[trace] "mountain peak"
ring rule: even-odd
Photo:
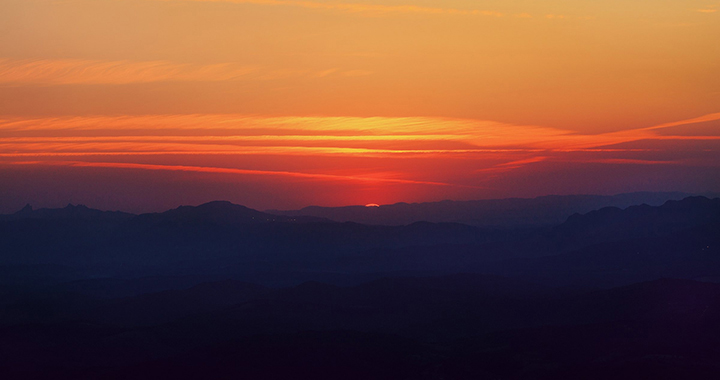
[[[630,207],[623,209],[615,207],[607,207],[584,214],[574,214],[568,218],[566,222],[554,228],[556,234],[588,242],[595,238],[618,240],[628,239],[641,236],[656,236],[667,232],[680,230],[708,223],[720,221],[720,199],[710,199],[700,196],[695,197],[688,197],[682,200],[670,200],[659,206],[652,206],[645,204]]]
[[[209,223],[222,225],[225,224],[249,224],[279,222],[310,222],[327,221],[319,218],[297,217],[292,217],[268,214],[245,206],[232,203],[228,201],[212,201],[196,206],[183,206],[158,214],[141,214],[142,220],[169,221],[175,223],[186,224]]]
[[[16,215],[21,214],[25,214],[30,213],[33,211],[33,207],[28,203],[22,209],[15,213]]]

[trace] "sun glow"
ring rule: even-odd
[[[369,199],[384,204],[391,202],[535,195],[574,192],[591,193],[662,189],[687,191],[717,187],[720,114],[720,51],[715,36],[720,34],[717,6],[697,0],[656,3],[649,0],[586,2],[565,0],[529,2],[490,0],[477,4],[456,0],[434,4],[418,1],[173,0],[91,1],[6,0],[0,3],[0,22],[7,33],[0,33],[0,185],[7,193],[0,208],[25,204],[36,186],[48,188],[44,194],[83,194],[77,201],[125,202],[155,191],[152,203],[178,193],[173,203],[222,198],[257,207],[363,204]],[[123,189],[124,199],[112,201],[114,189]],[[147,179],[161,181],[152,188],[140,186]],[[91,191],[106,182],[109,189]]]

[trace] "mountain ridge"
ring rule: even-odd
[[[679,200],[693,195],[679,192],[636,192],[618,194],[610,196],[596,195],[549,195],[532,198],[512,198],[460,201],[445,200],[436,202],[408,203],[402,202],[377,207],[355,206],[328,207],[310,206],[297,210],[264,210],[271,214],[293,216],[313,216],[326,218],[338,222],[345,222],[349,221],[366,224],[385,225],[406,225],[417,221],[461,223],[483,227],[544,226],[560,224],[573,214],[584,213],[610,206],[624,208],[644,203],[649,205],[658,206],[669,200]]]

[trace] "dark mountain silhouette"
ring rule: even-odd
[[[185,293],[216,298],[206,304],[211,312],[190,315],[182,308],[169,307],[169,312],[176,311],[175,320],[152,326],[134,327],[132,318],[125,326],[120,317],[112,327],[84,319],[70,321],[0,327],[0,373],[7,378],[149,378],[161,375],[192,379],[207,377],[228,378],[253,374],[253,378],[323,378],[351,371],[350,378],[437,378],[454,379],[487,378],[551,379],[569,376],[629,378],[645,374],[676,380],[689,375],[710,378],[720,373],[717,339],[720,335],[720,285],[691,281],[665,279],[606,290],[570,294],[498,277],[461,275],[432,278],[390,278],[349,288],[311,282],[287,289],[267,289],[253,296],[246,284],[227,282],[204,284]],[[136,298],[160,303],[150,313],[182,301],[181,292],[163,292]],[[235,306],[219,310],[212,304],[221,298],[228,300],[243,294],[256,300],[242,300]],[[126,298],[118,303],[130,306]]]
[[[344,256],[379,247],[425,246],[452,242],[469,244],[487,241],[493,238],[491,232],[460,224],[415,223],[407,226],[389,227],[330,222],[316,218],[277,217],[225,202],[214,202],[196,207],[183,207],[163,213],[139,215],[126,220],[48,219],[29,219],[0,221],[0,246],[4,253],[0,260],[0,264],[13,265],[33,265],[58,264],[83,269],[92,277],[179,275],[213,275],[286,270],[300,271],[317,270],[326,271],[330,259]]]
[[[45,211],[29,209],[0,218],[0,376],[4,378],[191,378],[376,378],[449,379],[664,378],[717,378],[720,374],[720,284],[720,255],[720,199],[691,197],[654,206],[609,207],[574,215],[551,225],[537,226],[539,218],[494,229],[457,223],[418,222],[395,226],[371,225],[309,217],[271,215],[223,201],[136,216],[91,210],[80,206]],[[539,212],[538,200],[526,200],[530,208],[500,217],[507,222],[529,215],[545,215],[547,221],[577,206],[576,198],[543,198],[550,212]],[[557,206],[559,199],[571,200],[567,208]]]
[[[720,198],[710,199],[703,197],[689,197],[679,201],[669,201],[658,207],[653,207],[645,204],[624,209],[612,207],[605,208],[582,215],[576,214],[570,216],[566,222],[554,228],[553,232],[557,237],[567,241],[574,240],[582,244],[587,245],[600,241],[609,241],[643,237],[656,237],[701,225],[720,222]]]
[[[215,201],[196,206],[182,206],[175,209],[160,213],[143,214],[133,219],[133,223],[141,224],[164,223],[172,223],[177,225],[188,224],[196,225],[201,224],[212,224],[221,225],[246,224],[273,223],[317,222],[330,221],[325,219],[316,217],[300,217],[272,215],[225,201]]]
[[[203,283],[187,289],[175,290],[168,290],[157,293],[150,293],[132,297],[120,298],[105,302],[93,309],[86,318],[112,325],[137,326],[162,324],[198,313],[204,313],[216,311],[236,304],[259,298],[265,295],[269,290],[261,286],[237,281],[228,280],[220,282]]]
[[[720,223],[711,223],[659,237],[647,237],[595,244],[561,254],[536,258],[520,258],[492,263],[484,265],[484,272],[510,276],[519,276],[558,285],[614,286],[666,277],[718,281],[720,270]]]
[[[132,214],[118,211],[102,211],[89,208],[83,205],[76,205],[68,204],[65,208],[52,209],[46,208],[34,209],[28,204],[19,211],[13,214],[5,215],[0,215],[0,221],[5,220],[39,219],[56,220],[63,220],[67,219],[80,220],[126,220],[136,216]]]
[[[529,199],[517,198],[465,201],[448,201],[420,203],[399,203],[374,207],[357,206],[335,207],[310,206],[299,210],[266,210],[270,214],[293,216],[312,216],[325,218],[339,222],[353,222],[380,225],[405,225],[420,221],[461,223],[478,226],[502,226],[506,227],[555,225],[563,222],[571,215],[578,213],[585,213],[605,207],[625,208],[637,204],[660,205],[669,200],[679,200],[691,195],[682,193],[639,192],[609,196],[587,195],[545,196]]]
[[[223,279],[222,277],[202,275],[189,275],[185,276],[155,276],[135,278],[114,278],[110,277],[100,278],[86,278],[68,281],[66,280],[59,283],[54,283],[53,288],[58,291],[81,294],[95,298],[106,299],[129,297],[137,296],[148,293],[153,293],[171,290],[175,290],[186,289],[199,284],[216,281]]]
[[[229,278],[252,280],[268,284],[289,284],[281,274],[295,283],[313,279],[329,279],[331,274],[352,274],[357,276],[388,273],[443,274],[462,272],[493,273],[570,281],[569,273],[594,281],[603,276],[612,285],[663,277],[702,278],[714,276],[714,257],[707,254],[718,248],[715,239],[720,212],[720,199],[692,197],[679,201],[670,201],[661,206],[634,206],[626,209],[606,208],[583,215],[574,215],[557,227],[513,230],[480,228],[460,224],[419,222],[404,226],[372,226],[353,223],[338,223],[314,218],[276,217],[226,202],[214,202],[195,207],[184,207],[157,214],[145,214],[125,219],[24,219],[0,221],[0,265],[18,268],[59,265],[76,272],[76,278],[186,276],[208,279]]]

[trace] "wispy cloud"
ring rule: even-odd
[[[166,81],[223,81],[239,79],[256,70],[252,67],[233,64],[213,64],[209,65],[181,64],[164,61],[147,61],[143,62],[125,61],[108,61],[67,59],[45,60],[22,60],[0,59],[0,83],[68,84],[116,84],[139,83]]]
[[[175,2],[229,3],[274,6],[281,6],[350,13],[366,16],[386,16],[395,14],[435,15],[464,16],[474,16],[500,18],[511,18],[530,19],[535,17],[531,14],[526,12],[516,13],[508,13],[496,10],[486,9],[476,9],[441,7],[435,7],[409,4],[395,5],[390,5],[374,3],[362,3],[334,1],[286,0],[154,0],[152,1]],[[548,14],[539,16],[556,20],[575,18],[575,19],[589,19],[593,17],[576,17],[560,14]]]
[[[505,172],[513,170],[532,164],[544,161],[549,157],[543,156],[532,156],[534,157],[525,158],[501,163],[488,168],[484,168],[476,170],[477,173],[490,174],[496,174]]]
[[[607,159],[589,160],[584,162],[599,163],[606,164],[629,165],[627,164],[634,165],[681,165],[685,163],[681,160],[648,160],[638,159],[616,158],[611,158]]]
[[[566,151],[596,149],[609,145],[641,140],[694,139],[715,140],[718,136],[685,136],[661,135],[655,132],[661,129],[720,119],[720,112],[696,118],[644,128],[600,134],[581,134],[570,131],[546,127],[516,125],[487,121],[460,119],[419,117],[271,117],[236,115],[171,115],[32,118],[12,118],[0,119],[0,139],[0,144],[55,144],[59,146],[75,146],[79,144],[146,144],[157,147],[164,146],[196,145],[192,149],[250,146],[356,149],[408,152],[462,152],[521,149]],[[437,148],[448,142],[458,143],[453,149],[443,148],[408,149],[396,143],[434,143]],[[389,143],[395,144],[395,148],[386,148]]]
[[[502,12],[487,10],[431,7],[412,5],[390,5],[363,3],[328,2],[310,1],[281,0],[157,0],[160,1],[184,1],[247,4],[252,4],[274,6],[288,6],[313,9],[329,10],[379,15],[386,14],[400,13],[409,14],[434,14],[439,15],[443,14],[452,15],[480,16],[501,17],[506,16]],[[525,14],[519,16],[525,18]]]
[[[303,179],[330,181],[340,181],[386,183],[392,183],[418,185],[447,186],[462,186],[442,182],[422,181],[393,178],[387,178],[376,176],[364,176],[342,175],[309,173],[285,171],[254,170],[220,167],[181,165],[168,165],[146,164],[115,162],[62,161],[16,161],[5,163],[13,165],[46,165],[61,166],[84,167],[97,167],[104,168],[150,170],[169,171],[179,171],[203,173],[263,176],[293,177]]]
[[[292,77],[312,77],[321,78],[334,75],[343,76],[356,76],[371,75],[372,71],[353,69],[341,69],[337,68],[315,71],[295,69],[273,69],[242,65],[234,63],[222,63],[201,65],[163,61],[112,61],[68,59],[22,60],[0,58],[0,84],[26,84],[49,85],[86,84],[107,84],[112,85],[136,83],[165,82],[211,82],[245,80],[271,80]]]
[[[279,175],[324,179],[376,180],[444,186],[452,183],[413,169],[396,179],[381,175],[345,175],[352,172],[342,163],[365,161],[379,164],[377,173],[388,173],[388,167],[405,167],[410,160],[422,160],[426,163],[444,160],[450,169],[456,161],[458,170],[487,178],[533,165],[549,165],[554,162],[575,163],[678,165],[697,163],[683,158],[704,159],[696,151],[674,154],[664,158],[662,148],[644,148],[636,143],[656,140],[669,143],[694,140],[715,144],[720,141],[720,136],[688,136],[667,133],[665,129],[720,119],[719,113],[645,128],[592,135],[545,127],[516,125],[479,120],[418,117],[271,117],[236,115],[180,115],[69,117],[27,119],[23,118],[0,119],[0,162],[49,163],[54,162],[58,165],[236,174]],[[277,169],[294,166],[297,159],[326,163],[317,173]],[[248,163],[273,163],[269,168],[241,167]],[[227,167],[194,164],[208,160],[226,163]],[[185,165],[173,165],[180,159]],[[340,176],[332,171],[345,171]],[[417,163],[416,168],[426,167]]]
[[[666,123],[646,128],[642,130],[656,130],[661,129],[678,126],[707,122],[711,121],[720,120],[720,113],[713,113],[698,117],[679,121]]]
[[[711,14],[709,13],[714,13],[718,12],[718,8],[720,8],[720,3],[716,4],[709,4],[700,9],[696,9],[697,12],[702,13]]]

